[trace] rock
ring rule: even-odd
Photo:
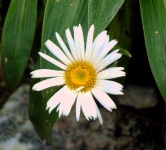
[[[104,123],[100,125],[98,120],[92,121],[87,121],[81,113],[81,118],[79,122],[76,121],[75,112],[75,106],[68,117],[61,117],[56,123],[53,129],[53,145],[56,145],[56,147],[52,147],[45,144],[38,136],[29,120],[28,115],[28,109],[29,87],[30,86],[26,85],[22,86],[10,97],[0,113],[0,150],[64,150],[138,150],[142,149],[149,150],[155,150],[163,148],[163,145],[161,135],[163,128],[154,125],[144,120],[139,119],[132,116],[118,109],[109,112],[102,107],[100,108]]]
[[[156,93],[154,88],[150,87],[143,87],[139,86],[129,85],[130,86],[126,86],[128,87],[124,89],[124,95],[120,96],[117,97],[117,102],[122,105],[129,106],[133,107],[137,109],[141,109],[150,108],[156,106],[158,100],[157,99]]]
[[[40,139],[33,128],[33,127],[28,117],[28,109],[29,89],[29,85],[24,85],[19,88],[15,93],[13,93],[4,106],[0,113],[0,150],[49,150],[54,150],[49,146],[45,146]]]

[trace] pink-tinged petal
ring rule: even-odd
[[[111,79],[119,77],[125,76],[125,73],[126,72],[120,71],[125,69],[122,67],[113,67],[102,71],[97,74],[97,79]]]
[[[113,108],[116,108],[116,105],[115,104],[109,96],[104,92],[95,88],[91,90],[92,93],[95,97],[107,110],[112,111]]]
[[[79,121],[81,108],[82,100],[83,99],[77,98],[76,105],[76,117],[77,121]],[[79,94],[78,95],[79,97]]]
[[[52,77],[56,77],[63,76],[64,75],[64,71],[60,71],[47,69],[39,69],[34,71],[33,70],[30,74],[32,75],[32,78],[37,78]]]
[[[114,81],[104,80],[98,80],[96,84],[96,88],[101,90],[107,93],[115,95],[123,95],[122,88],[123,90],[123,86],[120,84]]]
[[[96,107],[95,102],[92,95],[90,91],[82,95],[84,97],[84,101],[82,103],[82,109],[86,109],[84,110],[87,111],[89,118],[91,118],[96,119],[97,117],[96,111]]]
[[[53,43],[53,42],[49,40],[48,39],[45,43],[46,46],[53,55],[55,56],[61,61],[67,65],[69,65],[71,62],[67,57],[58,46]]]
[[[40,91],[50,87],[61,85],[65,84],[64,83],[64,81],[63,77],[55,77],[57,78],[53,78],[47,79],[43,81],[39,82],[32,87],[33,90],[36,91]]]
[[[61,99],[57,99],[56,96],[57,98],[56,94],[58,93],[56,93],[48,100],[46,110],[48,110],[50,115],[50,113],[51,113],[54,108],[58,106],[61,101]]]
[[[75,90],[74,91],[74,92],[78,92],[84,88],[84,86],[82,86],[80,87]]]
[[[96,107],[96,111],[99,121],[101,125],[103,124],[103,120],[99,109],[98,108],[97,104]]]
[[[66,70],[67,66],[58,61],[47,55],[41,52],[39,52],[39,55],[45,59],[46,60],[58,67],[64,70]]]
[[[58,33],[56,31],[55,35],[56,33],[56,37],[61,47],[66,55],[70,60],[71,61],[73,62],[74,60],[70,52],[65,44]]]
[[[87,120],[92,119],[92,118],[95,119],[97,118],[96,107],[96,105],[91,93],[92,92],[89,92],[85,93],[80,93],[78,94],[78,98],[77,98],[79,102],[78,109],[76,110],[80,111],[79,105],[81,105],[82,109],[83,112]],[[79,117],[79,112],[78,114],[78,119]]]
[[[89,117],[87,112],[85,108],[86,107],[84,107],[81,105],[85,105],[84,104],[85,97],[80,93],[79,92],[77,99],[78,100],[80,104],[82,108],[83,113],[86,119],[89,120]],[[80,108],[78,109],[77,107],[78,111]],[[79,114],[78,115],[79,117]]]
[[[76,94],[75,92],[68,89],[66,85],[64,88],[64,94],[61,98],[60,97],[61,101],[57,109],[58,112],[59,110],[59,117],[61,117],[61,115],[68,116],[74,103],[77,96],[77,92]]]
[[[49,109],[49,113],[51,113],[52,110],[59,105],[60,106],[56,109],[59,111],[59,114],[62,113],[63,113],[63,115],[68,115],[75,100],[77,95],[75,92],[69,91],[70,90],[66,87],[68,86],[65,86],[57,92],[49,99],[47,103],[47,108],[45,109]],[[62,115],[60,115],[58,115],[60,116]]]

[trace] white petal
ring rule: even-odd
[[[46,69],[39,69],[37,70],[36,70],[30,73],[32,76],[32,78],[37,78],[50,77],[54,77],[63,76],[64,72],[65,71],[61,71]]]
[[[61,102],[61,99],[59,98],[57,98],[59,94],[59,93],[63,92],[61,91],[63,89],[61,89],[56,93],[48,100],[46,110],[50,109],[49,110],[49,115],[55,107]],[[65,93],[63,93],[63,94],[64,94]]]
[[[57,109],[58,112],[59,110],[59,118],[60,118],[63,112],[62,106],[62,104],[60,108],[60,104]]]
[[[57,78],[53,78],[47,79],[43,81],[39,82],[32,87],[33,90],[36,91],[40,91],[47,88],[54,86],[60,85],[64,84],[64,80],[63,77],[55,77]]]
[[[65,87],[62,88],[57,92],[48,100],[46,110],[49,109],[49,113],[51,113],[52,110],[63,100],[64,96],[66,93]]]
[[[102,71],[97,74],[97,79],[111,79],[119,77],[125,76],[125,72],[121,71],[121,70],[125,69],[122,67],[113,67]]]
[[[87,110],[88,108],[89,112],[89,116],[93,118],[95,120],[97,117],[96,108],[96,104],[92,95],[91,92],[88,92],[87,99],[86,97],[85,104]]]
[[[100,112],[97,105],[96,106],[96,112],[99,119],[100,124],[103,124],[103,120]]]
[[[56,37],[61,47],[66,55],[70,60],[70,61],[74,61],[74,60],[70,52],[63,41],[58,33],[56,31],[55,35],[56,33]]]
[[[65,95],[64,97],[63,95],[63,100],[62,98],[61,102],[58,107],[59,113],[59,117],[60,117],[62,113],[64,116],[68,116],[68,114],[69,114],[74,103],[77,96],[77,93],[68,89],[69,88],[65,87],[65,92],[66,90]]]
[[[51,113],[52,110],[60,103],[59,111],[61,111],[65,114],[63,115],[68,115],[74,102],[77,95],[75,92],[72,92],[68,90],[67,86],[65,86],[57,92],[49,99],[47,103],[47,108],[45,109],[49,109],[49,113]]]
[[[73,91],[76,92],[77,92],[83,89],[84,87],[85,86],[81,86],[75,90]]]
[[[88,113],[89,118],[97,119],[95,118],[97,117],[96,110],[96,105],[93,97],[92,96],[91,92],[87,92],[84,96],[84,100],[82,104],[82,110],[84,106],[84,108],[85,108],[87,113]]]
[[[82,99],[78,98],[80,99],[77,98],[76,105],[76,118],[78,122],[80,117],[80,113],[81,107]],[[79,97],[79,94],[78,95]]]
[[[78,100],[81,104],[82,109],[85,116],[87,120],[92,119],[90,118],[96,119],[97,117],[96,109],[96,105],[92,96],[91,92],[86,92],[88,93],[79,93],[78,96]],[[76,109],[79,111],[80,108]],[[79,108],[79,105],[78,106]],[[78,115],[79,117],[79,114]]]
[[[117,41],[115,40],[114,40],[110,41],[110,42],[105,44],[100,51],[97,57],[99,59],[97,59],[95,64],[94,64],[96,67],[96,69],[99,63],[100,63],[103,58],[104,60],[104,58],[109,52],[117,43]],[[116,52],[117,51],[113,51],[112,53]]]
[[[100,51],[99,56],[102,58],[104,58],[109,52],[117,43],[117,41],[115,40],[111,40],[107,45],[106,47],[102,47],[104,48]]]
[[[100,54],[100,50],[101,51],[108,45],[109,41],[109,37],[108,35],[104,42],[101,48],[97,54],[96,55],[98,56],[92,56],[97,59],[94,59],[93,63],[96,68],[96,64],[97,64],[104,58],[100,56],[102,55],[98,55]]]
[[[60,62],[45,54],[41,52],[39,52],[39,55],[48,61],[55,65],[64,70],[66,70],[67,66],[66,68],[66,65],[65,65]]]
[[[86,44],[86,49],[85,56],[86,60],[90,60],[92,53],[92,49],[93,37],[94,29],[94,25],[91,25],[91,26],[88,32]]]
[[[75,43],[77,50],[78,56],[80,60],[84,60],[85,55],[84,57],[85,53],[84,55],[84,40],[83,33],[81,25],[77,26],[79,27],[74,27],[74,37]]]
[[[107,31],[104,31],[100,33],[95,39],[93,43],[92,50],[93,50],[91,58],[91,62],[94,63],[95,62],[98,55],[102,47],[104,46],[105,42],[105,41],[109,41],[109,37],[107,35]]]
[[[115,104],[109,96],[104,92],[100,90],[94,88],[94,89],[91,90],[92,93],[96,98],[107,110],[112,111],[113,108],[116,108],[116,105]]]
[[[110,94],[119,95],[123,95],[122,88],[123,90],[123,86],[120,84],[114,81],[104,80],[98,80],[96,84],[97,84],[96,87],[98,89]]]
[[[117,54],[118,50],[116,50],[112,52],[108,55],[98,64],[97,65],[97,72],[101,71],[103,69],[112,63],[119,59],[119,58],[123,55],[118,53]]]
[[[79,120],[79,116],[80,116],[80,108],[79,107],[82,107],[82,110],[85,117],[88,120],[90,119],[88,118],[88,114],[86,110],[85,107],[81,106],[84,105],[83,101],[84,102],[85,99],[84,97],[83,94],[79,93],[77,99],[79,102],[78,104],[79,104],[78,106],[75,106],[79,108],[76,108],[76,111],[78,112],[78,114],[76,114],[76,118]],[[79,106],[79,105],[81,105]],[[78,111],[79,111],[79,112]]]
[[[82,28],[80,24],[79,23],[78,30],[78,34],[77,32],[79,41],[80,55],[82,60],[84,60],[85,53],[84,46],[84,38]]]
[[[74,33],[74,40],[76,48],[78,59],[81,60],[81,52],[79,42],[78,28],[79,27],[75,26],[73,27]]]
[[[71,63],[70,61],[62,51],[63,50],[59,50],[61,49],[52,42],[53,41],[47,40],[45,43],[46,47],[48,48],[50,52],[60,60],[67,65]]]
[[[71,33],[69,29],[69,27],[66,31],[66,37],[71,51],[72,55],[76,61],[77,60],[79,59],[78,56],[77,50],[75,44],[75,43],[71,35]]]

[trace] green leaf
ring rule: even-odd
[[[133,15],[135,12],[134,8],[132,7],[134,2],[136,1],[130,0],[128,0],[124,2],[121,8],[115,16],[111,22],[108,27],[108,33],[110,37],[110,39],[115,39],[118,41],[118,45],[117,45],[112,49],[119,49],[121,54],[123,54],[123,55],[118,61],[117,66],[124,67],[124,70],[127,74],[128,70],[128,64],[130,57],[131,59],[131,55],[129,52],[131,51],[132,37],[131,39],[132,31],[132,22],[131,18],[133,18]],[[115,79],[116,81],[122,83],[120,84],[124,84],[126,77],[122,77],[124,78],[119,78]]]
[[[116,47],[119,47],[120,51],[118,52],[129,57],[130,59],[132,57],[130,53],[126,50],[118,46]]]
[[[132,6],[133,6],[133,3],[136,3],[132,0],[127,0],[129,1],[125,1],[121,8],[115,16],[111,22],[108,27],[108,33],[110,37],[110,39],[114,39],[118,40],[118,45],[123,48],[128,50],[129,51],[130,51],[132,42],[132,37],[131,39],[132,31],[132,27],[131,29],[132,22],[131,18],[132,18],[135,11]]]
[[[95,35],[96,35],[105,29],[114,17],[118,11],[121,7],[124,1],[125,0],[89,0],[88,9],[88,24],[90,28],[91,24],[94,24],[95,28]]]
[[[56,2],[51,0],[47,0],[45,13],[43,26],[42,41],[42,50],[40,51],[45,51],[46,49],[44,43],[47,39],[53,40],[56,44],[57,43],[55,40],[55,32],[57,32],[61,35],[62,39],[65,39],[65,30],[74,26],[75,25],[81,24],[82,27],[84,31],[87,30],[88,30],[87,19],[87,1],[85,0],[57,0]]]
[[[55,44],[59,45],[55,39],[55,32],[58,32],[64,41],[66,40],[65,34],[65,30],[70,27],[72,27],[75,25],[81,24],[83,29],[84,32],[85,30],[85,36],[88,30],[87,15],[88,0],[59,0],[55,1],[51,0],[47,0],[46,5],[44,17],[41,45],[42,45],[41,50],[43,52],[55,58],[55,56],[52,56],[50,52],[47,49],[44,44],[46,40],[51,39]],[[55,87],[53,87],[40,92],[36,92],[30,91],[29,114],[33,124],[36,130],[41,138],[46,140],[50,145],[52,140],[51,135],[52,128],[55,122],[58,118],[57,114],[56,109],[51,112],[49,115],[47,110],[46,112],[46,104],[49,99],[59,88]],[[53,65],[42,58],[41,57],[38,61],[38,65],[36,69],[40,68],[44,69],[48,68],[53,69],[59,69]],[[41,80],[32,79],[32,86],[36,83],[40,81]]]
[[[165,0],[140,0],[140,4],[142,19],[144,34],[146,47],[149,61],[151,69],[158,87],[165,101],[166,101],[166,74],[165,76],[166,72],[166,10]]]
[[[11,0],[11,1],[6,18],[2,35],[2,53],[1,51],[2,59],[2,63],[4,72],[7,82],[12,90],[16,88],[22,76],[26,66],[30,53],[33,42],[35,30],[36,21],[37,7],[37,0]]]
[[[52,126],[57,118],[58,117],[56,112],[55,111],[57,110],[53,110],[51,114],[48,114],[48,112],[46,112],[46,106],[47,100],[43,99],[41,92],[39,92],[33,91],[30,87],[29,110],[29,114],[31,122],[32,122],[35,129],[39,135],[42,139],[46,139],[48,143],[51,143],[51,134],[50,134],[52,130]],[[40,79],[34,79],[32,80],[31,81],[31,87],[35,84],[35,83],[40,82]],[[48,97],[51,97],[55,91],[49,91],[47,94]],[[36,68],[39,68],[39,58],[36,65]]]
[[[37,15],[36,28],[34,40],[31,53],[30,57],[34,60],[34,63],[36,63],[36,60],[37,62],[39,56],[38,53],[40,51],[41,47],[41,42],[42,26],[44,14],[45,6],[46,1],[42,0],[43,1],[39,1],[38,4],[38,10]]]

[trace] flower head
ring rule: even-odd
[[[78,27],[74,25],[74,38],[73,38],[69,29],[66,30],[66,36],[69,48],[65,44],[58,33],[56,33],[56,37],[59,44],[61,48],[60,48],[48,39],[45,44],[48,49],[57,59],[55,59],[39,51],[40,56],[51,63],[60,68],[60,70],[41,69],[31,72],[32,78],[49,78],[34,85],[32,89],[38,91],[54,86],[62,86],[62,88],[57,92],[48,100],[46,109],[48,109],[50,114],[51,111],[57,107],[57,111],[59,111],[59,117],[62,115],[68,116],[73,105],[76,100],[76,118],[78,122],[80,115],[81,108],[87,120],[99,118],[101,125],[103,122],[100,112],[93,97],[95,97],[107,110],[112,111],[113,108],[116,108],[116,105],[108,95],[108,94],[121,95],[123,86],[115,81],[111,81],[110,79],[125,76],[125,72],[121,71],[125,68],[121,67],[109,67],[109,65],[119,59],[122,55],[117,52],[120,50],[115,50],[110,52],[113,47],[117,44],[116,40],[109,41],[109,37],[106,31],[101,32],[93,41],[94,25],[91,26],[88,32],[86,43],[86,46],[84,43],[84,38],[82,28],[80,24]]]

